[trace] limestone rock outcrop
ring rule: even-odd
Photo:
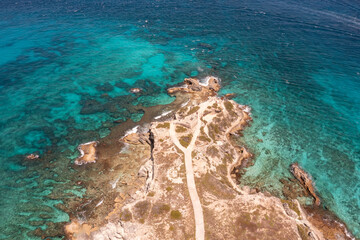
[[[151,144],[150,140],[149,139],[149,133],[131,133],[122,138],[121,140],[126,143],[138,145],[136,144]]]
[[[220,89],[221,88],[219,80],[216,78],[211,76],[210,78],[209,76],[208,85],[209,89],[214,90],[212,91],[218,92]]]
[[[97,157],[96,152],[96,147],[98,143],[97,141],[94,141],[79,145],[78,150],[80,151],[81,155],[75,160],[75,164],[80,165],[85,164],[92,163],[96,162]]]
[[[162,122],[156,119],[147,126],[148,133],[132,132],[118,141],[118,136],[112,136],[116,141],[113,148],[117,150],[120,144],[127,151],[118,151],[103,159],[109,169],[107,174],[111,174],[118,169],[128,167],[132,165],[136,166],[136,173],[133,172],[126,183],[117,175],[111,183],[112,188],[117,190],[108,196],[102,195],[104,203],[98,208],[98,203],[91,211],[90,217],[83,222],[75,218],[66,227],[67,238],[74,240],[121,239],[165,239],[194,239],[198,240],[209,239],[258,239],[289,240],[310,239],[321,240],[338,238],[331,233],[324,236],[319,224],[315,225],[309,219],[311,218],[297,200],[285,200],[246,186],[241,188],[236,183],[236,174],[231,174],[235,168],[246,166],[253,156],[246,148],[244,144],[235,141],[234,137],[246,127],[251,119],[250,106],[240,105],[226,98],[220,98],[215,94],[220,88],[219,79],[209,77],[206,84],[194,78],[185,79],[183,87],[176,87],[168,90],[169,94],[184,95],[189,97],[173,111],[173,116]],[[310,176],[295,163],[292,167],[293,174],[314,196],[317,204],[321,202],[316,195]],[[99,157],[113,147],[109,144],[103,144],[104,150],[99,150]],[[109,167],[109,161],[121,158],[116,162],[122,165]],[[99,208],[106,213],[99,222]],[[341,232],[335,232],[345,239],[350,239]],[[126,164],[122,164],[125,159],[130,160]],[[97,218],[96,222],[91,218]]]
[[[207,96],[213,96],[214,94],[215,93],[219,91],[221,87],[218,79],[212,76],[206,79],[206,83],[201,83],[198,79],[194,78],[185,78],[184,81],[184,86],[180,87],[177,87],[169,88],[168,91],[169,94],[173,94],[177,92],[181,92],[194,93],[199,92]]]
[[[315,199],[315,203],[318,207],[320,204],[320,198],[316,195],[315,190],[311,176],[300,167],[298,163],[293,163],[292,165],[291,163],[290,169],[292,173],[295,177],[306,189],[314,198]]]

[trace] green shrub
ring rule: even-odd
[[[188,147],[190,143],[192,138],[192,134],[188,134],[190,135],[182,136],[179,140],[180,144],[184,147],[186,148]]]
[[[187,116],[188,116],[198,111],[200,108],[199,106],[194,106],[196,107],[191,108],[187,114]]]
[[[120,219],[123,221],[130,221],[132,219],[132,215],[130,211],[128,209],[124,209],[120,215]]]
[[[159,123],[157,126],[157,128],[165,128],[169,129],[170,127],[170,123],[168,122],[164,122],[166,123]]]
[[[176,126],[175,132],[176,131],[178,133],[182,133],[187,131],[187,128],[180,126]]]
[[[177,220],[181,219],[182,215],[180,212],[181,211],[176,210],[172,210],[170,214],[171,218]]]
[[[206,142],[211,142],[211,139],[203,135],[201,136],[199,136],[199,140]]]

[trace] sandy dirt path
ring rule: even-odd
[[[204,219],[203,215],[203,211],[199,197],[197,192],[195,183],[194,176],[192,161],[192,156],[191,154],[193,150],[196,140],[200,132],[201,125],[201,121],[200,119],[202,115],[204,110],[207,106],[202,105],[199,110],[197,114],[197,122],[194,130],[192,139],[188,147],[186,148],[181,145],[175,131],[175,126],[172,122],[170,125],[170,136],[173,142],[180,150],[184,152],[187,184],[194,212],[195,224],[195,232],[196,240],[204,240],[205,238]]]

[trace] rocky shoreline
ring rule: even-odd
[[[71,222],[65,225],[66,239],[238,239],[354,239],[341,222],[320,208],[320,199],[316,194],[310,177],[297,164],[291,167],[293,174],[307,193],[314,197],[316,205],[309,207],[301,206],[296,199],[283,200],[268,193],[246,187],[240,188],[236,184],[242,170],[253,158],[246,148],[233,141],[233,137],[240,134],[251,119],[250,108],[228,99],[232,96],[217,97],[217,93],[220,89],[220,83],[217,78],[209,77],[204,84],[195,78],[184,79],[184,86],[169,88],[168,93],[177,97],[168,109],[162,109],[163,114],[155,116],[150,113],[158,113],[161,106],[156,106],[157,111],[146,111],[142,121],[137,125],[130,123],[113,130],[109,136],[96,142],[80,145],[79,149],[82,153],[75,163],[80,168],[91,168],[94,172],[94,183],[87,185],[88,194],[97,191],[103,192],[100,198],[77,202],[69,203],[65,211],[70,212]],[[135,129],[123,136],[124,129]],[[96,178],[96,169],[102,169]]]

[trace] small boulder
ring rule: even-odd
[[[230,99],[234,98],[236,94],[234,93],[227,93],[229,94],[225,94],[224,97],[224,98],[229,99]]]
[[[27,155],[26,158],[28,160],[32,160],[39,159],[39,155],[37,154],[32,154],[34,153]]]
[[[130,91],[132,93],[137,93],[141,92],[141,89],[139,88],[131,88]]]

